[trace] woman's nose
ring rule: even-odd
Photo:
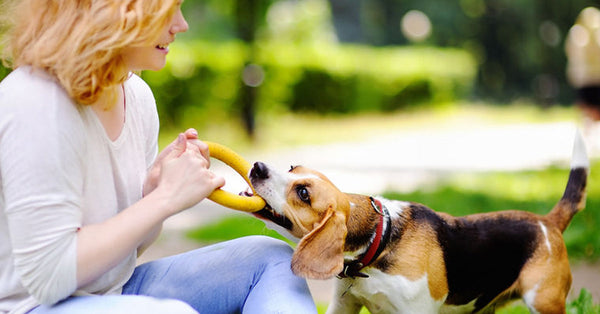
[[[177,10],[177,11],[173,17],[173,20],[171,25],[170,32],[174,35],[178,33],[185,32],[189,29],[189,26],[182,13],[181,10]]]

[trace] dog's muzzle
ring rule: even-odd
[[[256,215],[255,216],[269,220],[286,229],[292,230],[294,224],[285,216],[280,214],[273,210],[271,206],[267,203],[266,207],[252,214]],[[270,176],[268,167],[265,163],[261,162],[255,162],[249,174],[250,179],[253,183],[258,182],[269,179]],[[247,195],[249,192],[246,192]]]

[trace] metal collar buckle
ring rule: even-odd
[[[371,204],[374,209],[379,215],[383,216],[385,215],[382,208],[383,208],[383,206],[380,201],[375,199],[372,196],[371,198],[370,196]]]

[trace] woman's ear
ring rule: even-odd
[[[347,231],[346,222],[347,218],[343,212],[339,212],[330,207],[321,223],[301,240],[298,245],[292,258],[292,271],[298,276],[310,279],[325,279],[330,278],[340,273],[343,269],[344,257],[343,252]]]

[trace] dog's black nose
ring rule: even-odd
[[[269,178],[269,173],[267,165],[261,162],[256,162],[250,172],[250,177],[254,179],[265,179]]]

